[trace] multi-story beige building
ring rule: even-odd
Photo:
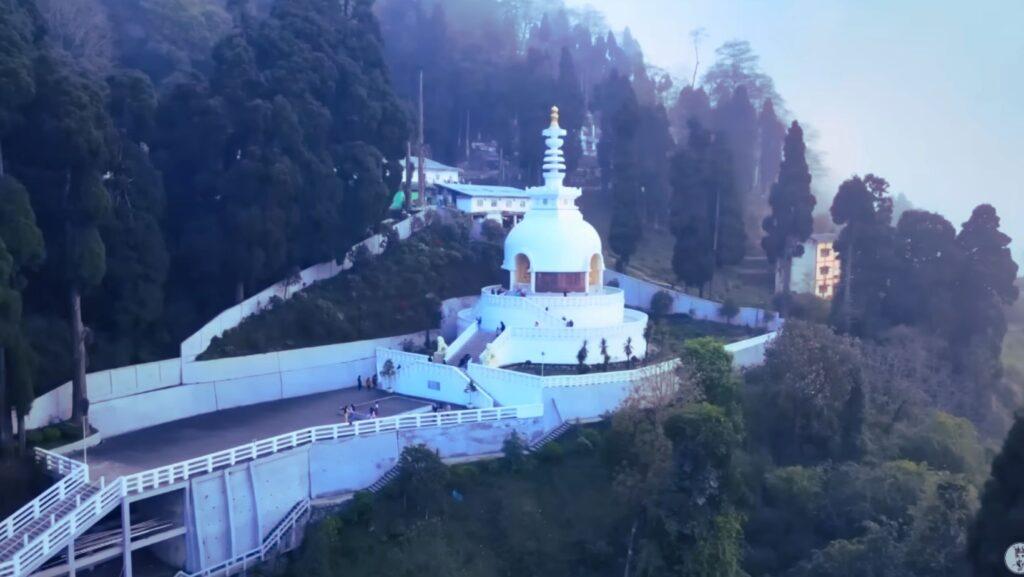
[[[809,240],[804,243],[804,254],[800,257],[793,259],[791,271],[791,291],[801,293],[809,293],[824,299],[832,299],[840,279],[840,268],[841,264],[834,246],[837,237],[836,233],[821,233],[812,235]],[[781,289],[781,279],[777,279],[776,286]]]

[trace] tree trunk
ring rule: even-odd
[[[10,444],[13,437],[13,432],[11,418],[11,411],[8,403],[6,371],[6,347],[0,345],[0,451],[6,451]]]
[[[635,519],[630,532],[629,543],[627,551],[627,556],[624,571],[624,577],[628,577],[630,572],[634,549],[635,539],[639,519]]]
[[[243,281],[238,281],[235,288],[235,298],[236,304],[242,303],[245,299],[245,287]]]
[[[423,89],[423,70],[419,71],[419,122],[418,145],[418,188],[420,207],[426,207],[425,190],[424,149],[424,112]]]
[[[25,419],[25,415],[19,410],[17,415],[18,423],[18,450],[20,455],[25,455],[27,451],[27,435]]]
[[[413,173],[413,169],[411,159],[411,141],[407,141],[407,146],[405,162],[403,169],[404,177],[404,185],[403,189],[405,195],[403,207],[407,213],[411,210],[411,178]]]
[[[81,311],[81,295],[78,286],[72,285],[70,292],[73,359],[72,390],[72,421],[79,424],[87,412],[86,382],[86,365],[85,334]]]

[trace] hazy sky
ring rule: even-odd
[[[702,49],[702,69],[713,60],[713,49],[729,39],[746,39],[761,57],[761,67],[773,78],[793,117],[812,127],[830,173],[831,187],[851,174],[873,172],[888,179],[894,193],[905,193],[916,206],[942,213],[958,228],[976,204],[987,201],[999,209],[1005,231],[1015,238],[1013,255],[1020,263],[1024,244],[1024,18],[1024,0],[566,0],[572,6],[590,5],[604,13],[610,26],[618,31],[628,25],[641,43],[650,62],[688,78],[694,62],[688,30],[703,26],[708,34]]]

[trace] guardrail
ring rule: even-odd
[[[58,454],[42,449],[36,448],[35,453],[35,459],[49,471],[61,474],[63,478],[34,499],[20,508],[14,513],[6,518],[0,526],[0,539],[9,539],[18,531],[37,518],[50,506],[64,499],[67,495],[88,482],[88,468],[83,464]]]
[[[0,563],[0,577],[14,577],[28,574],[66,546],[67,541],[82,533],[118,505],[126,495],[124,479],[120,478],[110,485],[101,485],[101,490],[80,504],[69,514],[60,519],[54,519],[49,528],[34,539],[26,541],[25,546],[7,561]]]
[[[213,566],[195,573],[178,572],[174,577],[212,577],[229,575],[239,570],[245,571],[253,564],[264,561],[267,555],[275,548],[279,547],[287,531],[292,530],[302,516],[309,511],[310,505],[309,499],[299,502],[268,536],[262,542],[259,547]]]
[[[582,387],[616,382],[635,381],[674,370],[681,364],[680,359],[673,359],[663,362],[623,371],[596,372],[574,375],[555,375],[543,376],[496,367],[489,367],[478,364],[471,364],[469,368],[469,376],[486,387],[488,382],[512,383],[522,386],[529,386],[538,388],[571,387]]]
[[[204,456],[122,477],[128,494],[134,494],[172,484],[221,469],[313,443],[388,432],[422,428],[540,416],[543,410],[542,406],[527,405],[474,409],[435,413],[422,413],[359,421],[351,424],[338,424],[313,427],[257,441]]]

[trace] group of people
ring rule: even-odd
[[[379,378],[376,373],[365,380],[365,388],[370,389],[377,389],[379,386]],[[356,388],[361,391],[364,387],[364,381],[361,375],[357,377],[357,383]]]
[[[380,407],[379,402],[374,402],[370,407],[365,417],[360,415],[356,410],[356,406],[351,403],[343,406],[339,408],[339,413],[343,416],[345,424],[351,424],[355,420],[360,420],[366,418],[372,419],[377,418],[380,414]]]

